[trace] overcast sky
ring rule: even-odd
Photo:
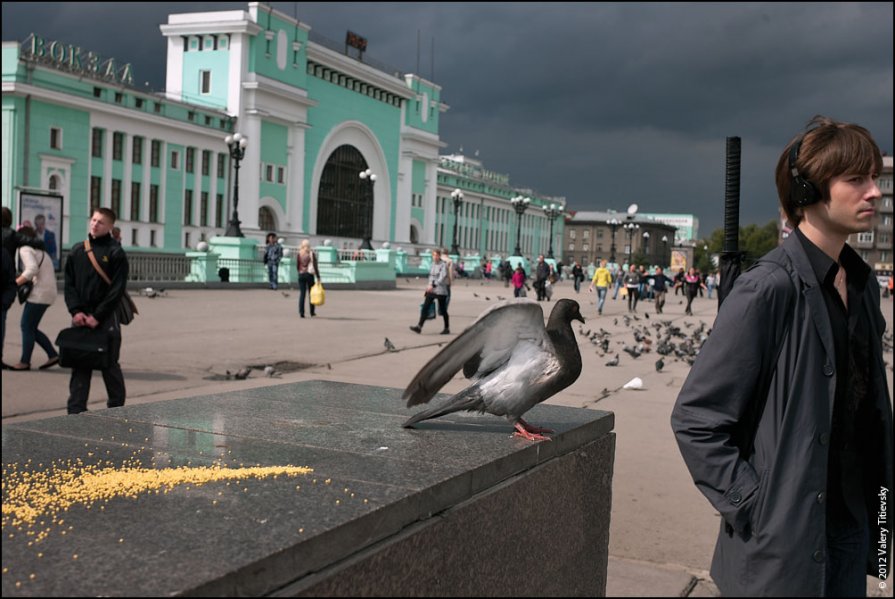
[[[778,215],[773,170],[782,149],[815,113],[862,124],[872,132],[884,153],[893,154],[893,3],[449,3],[312,3],[272,2],[275,8],[304,22],[318,33],[342,43],[347,29],[368,38],[367,56],[407,72],[416,72],[442,86],[442,100],[451,107],[441,118],[440,136],[448,152],[478,153],[486,168],[510,175],[510,184],[565,198],[572,210],[624,209],[636,202],[642,212],[694,213],[700,220],[702,237],[723,224],[726,137],[742,138],[741,224],[764,224]],[[170,13],[246,9],[247,2],[93,3],[2,2],[3,41],[24,40],[30,32],[133,64],[136,82],[163,90],[167,46],[159,28]]]

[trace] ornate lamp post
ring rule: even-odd
[[[372,223],[370,222],[372,215],[372,209],[368,214],[365,225],[365,232],[360,249],[367,250],[374,250],[371,244],[372,232]],[[359,178],[364,181],[369,180],[369,194],[371,201],[373,196],[373,187],[378,176],[375,174],[369,168],[359,173]]]
[[[663,245],[663,261],[666,265],[670,265],[670,259],[668,255],[667,245],[668,243],[668,239],[667,235],[663,235],[662,239]]]
[[[550,232],[548,256],[547,257],[552,259],[554,258],[553,251],[553,227],[555,218],[563,213],[561,206],[552,203],[548,206],[544,206],[543,209],[546,216],[550,224]]]
[[[459,209],[464,196],[463,192],[459,189],[455,189],[451,194],[454,207],[453,243],[451,249],[451,255],[459,255],[459,249],[457,235],[458,237],[458,231]]]
[[[649,244],[650,233],[648,231],[644,231],[642,235],[643,239],[644,249],[644,254],[647,258],[651,265],[652,261],[650,257]]]
[[[611,251],[610,262],[614,264],[616,263],[616,245],[615,240],[616,232],[617,228],[621,225],[621,221],[615,218],[613,218],[608,220],[606,224],[610,226],[611,230]]]
[[[628,239],[627,252],[627,260],[629,267],[631,263],[632,253],[632,243],[633,235],[635,230],[639,229],[639,224],[629,222],[622,226],[627,232]]]
[[[245,237],[240,228],[240,222],[238,218],[238,173],[240,166],[240,162],[244,157],[247,144],[247,138],[239,132],[226,136],[224,141],[228,145],[231,158],[234,162],[233,214],[225,234],[226,237]]]
[[[521,238],[521,218],[523,214],[529,206],[531,201],[530,198],[519,196],[515,196],[510,201],[514,208],[517,214],[517,227],[516,246],[514,252],[514,256],[522,256],[520,244]]]

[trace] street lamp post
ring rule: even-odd
[[[644,242],[644,254],[651,266],[652,262],[650,257],[649,244],[650,233],[648,231],[644,231],[642,235]]]
[[[548,206],[543,207],[544,212],[550,223],[550,233],[548,254],[547,258],[554,259],[553,250],[553,231],[554,221],[556,217],[562,214],[562,207],[552,203]]]
[[[240,228],[240,222],[238,218],[238,173],[240,166],[240,162],[244,157],[247,144],[247,138],[242,134],[237,132],[225,138],[225,142],[228,146],[231,158],[234,162],[233,214],[225,234],[226,237],[245,237]]]
[[[374,250],[371,244],[372,232],[372,225],[371,221],[372,217],[372,210],[369,210],[366,215],[365,231],[360,249],[367,250]],[[369,168],[359,173],[359,178],[364,181],[369,180],[370,183],[369,190],[370,199],[372,200],[373,192],[373,187],[378,176],[375,174]]]
[[[662,239],[663,245],[663,261],[666,265],[670,265],[670,260],[668,256],[667,243],[668,245],[668,239],[667,235],[663,235]]]
[[[639,229],[639,224],[629,222],[622,226],[626,231],[628,239],[627,252],[627,262],[630,267],[631,262],[632,254],[633,249],[632,244],[633,235],[635,230]]]
[[[517,227],[516,246],[514,252],[514,256],[522,256],[520,243],[521,237],[521,218],[523,214],[527,209],[531,202],[530,198],[519,196],[515,196],[510,201],[514,208],[517,214]]]
[[[458,231],[459,209],[463,199],[464,195],[460,189],[455,189],[451,194],[453,202],[454,208],[453,242],[451,249],[451,255],[459,255],[458,236]]]
[[[614,264],[616,263],[616,245],[615,240],[616,232],[617,228],[621,225],[621,221],[615,218],[608,220],[607,223],[611,229],[611,251],[610,262]]]

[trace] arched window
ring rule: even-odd
[[[56,175],[52,175],[49,179],[48,186],[50,191],[55,191],[59,189],[59,177]]]
[[[270,208],[266,207],[260,207],[258,217],[259,228],[261,231],[272,232],[277,230],[276,216]]]
[[[368,178],[362,179],[358,175],[369,167],[360,152],[352,146],[342,145],[334,150],[323,169],[318,190],[317,234],[360,239],[372,235],[373,199],[373,182]]]
[[[410,242],[413,244],[418,244],[419,242],[419,236],[417,228],[411,224],[410,229]]]

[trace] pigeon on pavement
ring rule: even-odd
[[[532,441],[550,440],[541,434],[553,431],[532,426],[521,418],[530,409],[576,381],[582,370],[581,357],[571,324],[572,319],[584,322],[577,302],[567,299],[559,300],[554,307],[546,326],[541,305],[529,299],[515,299],[490,307],[468,328],[444,348],[421,369],[408,386],[403,395],[408,407],[426,403],[462,368],[465,377],[476,381],[442,404],[417,413],[403,424],[406,429],[421,421],[460,411],[479,411],[505,417],[515,425],[516,435]]]

